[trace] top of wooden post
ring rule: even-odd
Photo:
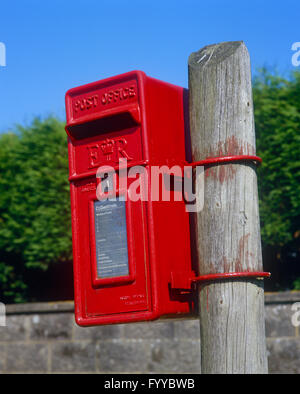
[[[214,44],[206,46],[200,50],[191,54],[188,60],[189,66],[202,68],[208,65],[212,66],[215,64],[219,64],[227,58],[231,56],[240,48],[244,50],[248,53],[247,49],[243,41],[232,41],[230,42],[225,42],[217,44]]]

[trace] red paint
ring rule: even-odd
[[[166,316],[186,317],[194,312],[194,296],[191,290],[191,283],[188,279],[194,275],[191,267],[189,221],[189,217],[183,201],[136,202],[126,201],[127,241],[129,264],[129,275],[112,278],[102,278],[97,276],[96,261],[96,250],[93,203],[97,200],[96,193],[97,183],[96,172],[99,165],[108,165],[119,171],[118,158],[127,158],[129,166],[142,165],[149,173],[150,165],[169,166],[185,163],[186,156],[185,147],[184,106],[184,89],[146,76],[143,72],[135,71],[69,90],[66,95],[67,124],[66,129],[68,136],[74,263],[75,311],[77,324],[85,326],[151,320]],[[125,195],[129,191],[121,188],[116,190],[118,195]],[[128,187],[133,180],[128,180]]]

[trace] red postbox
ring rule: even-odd
[[[169,202],[151,198],[151,168],[155,166],[162,168],[170,168],[174,165],[184,165],[186,159],[184,113],[185,89],[149,77],[140,71],[134,71],[69,90],[66,95],[67,131],[68,136],[73,242],[75,302],[75,314],[78,325],[97,325],[152,320],[164,317],[184,317],[193,314],[195,307],[190,278],[194,276],[191,262],[189,216],[183,199],[172,198],[176,192],[175,181],[164,185],[164,169],[161,178],[162,188],[167,188],[170,194]],[[130,188],[137,179],[127,177],[127,182],[122,182],[133,167],[144,168],[146,182],[140,191],[141,198],[137,200],[130,198]],[[107,167],[106,175],[114,169],[113,186],[103,190],[104,170],[98,170]],[[115,199],[106,199],[113,190]],[[99,186],[102,191],[97,193]]]

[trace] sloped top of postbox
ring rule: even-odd
[[[112,116],[121,113],[129,113],[137,123],[140,123],[140,106],[144,100],[144,91],[143,87],[146,74],[141,71],[132,71],[127,73],[77,87],[68,90],[66,94],[66,106],[67,128],[74,125],[81,124],[97,119]]]

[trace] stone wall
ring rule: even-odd
[[[6,327],[0,327],[0,373],[122,373],[199,373],[200,357],[199,323],[195,320],[143,323],[85,328],[78,327],[74,322],[72,302],[29,304],[7,306]],[[300,301],[300,292],[266,294],[266,330],[268,347],[269,369],[271,373],[300,373],[300,344],[299,327],[294,327],[291,322],[293,312],[291,308],[292,304]]]

